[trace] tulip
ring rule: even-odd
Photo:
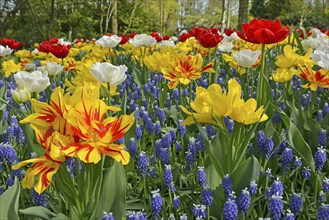
[[[324,69],[329,70],[329,46],[325,47],[323,47],[315,50],[311,55],[311,57],[318,65]]]
[[[160,48],[167,46],[172,47],[174,47],[175,49],[176,46],[174,42],[175,41],[166,40],[164,40],[158,43],[158,44]]]
[[[157,41],[154,37],[144,34],[136,34],[133,39],[131,39],[128,41],[136,47],[146,46],[149,47],[154,45],[158,42]]]
[[[50,51],[55,57],[60,58],[65,58],[68,54],[70,50],[70,45],[67,46],[59,44],[58,45],[52,46]]]
[[[105,35],[104,36],[97,40],[96,43],[103,48],[113,48],[115,47],[121,42],[122,38],[116,35],[109,36]]]
[[[209,31],[209,32],[203,34],[199,34],[197,38],[198,43],[204,47],[207,48],[212,48],[217,46],[218,44],[224,37],[218,33],[215,33],[215,34]]]
[[[46,89],[50,84],[49,80],[48,75],[46,72],[42,73],[41,71],[34,71],[30,73],[31,72],[23,71],[18,71],[14,76],[14,78],[20,89],[24,88],[28,90],[31,93],[36,92],[38,93]]]
[[[21,89],[17,88],[15,90],[11,90],[11,93],[13,98],[16,103],[24,103],[31,99],[31,93],[25,88]]]
[[[63,66],[55,62],[47,62],[45,66],[45,71],[47,71],[49,76],[54,76],[60,74],[63,70]]]
[[[290,29],[288,25],[284,27],[282,27],[281,22],[278,18],[275,22],[271,20],[261,19],[255,18],[248,24],[243,24],[242,27],[243,33],[236,31],[239,37],[246,41],[253,43],[260,44],[270,44],[277,43],[282,41],[289,35],[290,31]]]
[[[242,50],[238,52],[235,52],[233,55],[233,56],[235,60],[238,64],[240,66],[245,68],[249,68],[256,64],[258,60],[259,56],[261,52],[261,51],[258,50],[253,52],[254,51],[248,50]]]
[[[2,38],[4,39],[0,40],[0,44],[4,46],[8,46],[10,48],[14,50],[18,49],[19,45],[20,47],[20,42],[18,42],[13,39],[7,38]]]
[[[90,70],[91,74],[101,83],[108,83],[112,86],[115,86],[120,84],[125,80],[127,76],[125,73],[127,70],[127,66],[124,65],[116,66],[106,62],[99,63],[101,62],[95,62],[97,63],[93,64]]]
[[[10,55],[13,51],[13,49],[11,49],[11,48],[7,46],[5,47],[1,45],[0,46],[0,58]]]
[[[232,52],[232,51],[234,47],[233,43],[231,42],[223,42],[218,46],[218,50],[222,52]]]

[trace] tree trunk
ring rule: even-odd
[[[231,6],[230,1],[228,1],[227,8],[227,15],[226,24],[226,28],[230,28],[230,22],[231,10]]]
[[[117,0],[112,0],[114,1],[113,4],[113,10],[111,22],[111,30],[112,34],[116,34],[118,33],[118,29],[117,14]]]
[[[223,33],[225,29],[226,19],[227,9],[226,4],[227,6],[227,2],[226,0],[222,0],[222,10],[221,23],[220,32]]]
[[[238,28],[240,31],[243,23],[247,23],[248,21],[248,6],[249,0],[239,0],[239,7],[238,24]]]
[[[53,24],[55,20],[55,8],[56,0],[52,0],[51,3],[51,7],[50,20],[49,25],[47,31],[47,36],[50,40],[51,36],[51,31]]]

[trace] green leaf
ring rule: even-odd
[[[14,185],[7,189],[0,197],[0,205],[1,203],[0,210],[0,219],[2,219],[19,220],[18,211],[19,200],[20,190],[20,185],[17,178],[15,176],[15,180]]]
[[[218,174],[211,162],[209,158],[207,158],[205,162],[205,170],[207,178],[207,183],[209,186],[211,190],[215,190],[220,184],[221,180],[221,178]]]
[[[304,52],[303,46],[302,46],[300,37],[299,36],[296,31],[293,32],[295,39],[296,39],[299,51],[303,54]]]
[[[277,110],[280,115],[282,120],[285,125],[287,131],[287,135],[286,139],[289,144],[294,148],[294,152],[300,157],[302,158],[303,163],[310,167],[313,172],[315,171],[314,162],[311,149],[307,142],[304,139],[301,133],[295,125],[290,120],[286,114],[279,108],[272,104],[273,108]]]
[[[70,218],[65,215],[61,213],[58,213],[57,215],[49,219],[52,220],[70,220]]]
[[[104,175],[103,180],[99,202],[97,209],[97,219],[101,219],[102,214],[104,211],[108,212],[112,212],[115,219],[121,219],[123,215],[125,209],[126,201],[126,187],[127,183],[125,171],[122,164],[115,161],[112,167],[104,171]]]
[[[140,77],[141,79],[141,73],[135,65],[133,65],[131,66],[133,71],[132,70],[133,77],[133,81],[139,86],[143,85],[141,83]]]
[[[29,148],[30,148],[31,152],[36,152],[38,156],[40,156],[44,154],[44,150],[40,145],[37,140],[35,134],[31,128],[29,124],[22,124],[21,127],[25,136],[26,144]]]
[[[49,219],[54,220],[69,220],[69,218],[63,214],[61,213],[56,214],[52,212],[46,208],[41,206],[33,206],[35,207],[31,207],[21,210],[18,212],[24,215],[28,215],[36,217],[47,220]]]
[[[215,156],[214,153],[211,148],[210,145],[209,141],[206,134],[205,133],[203,129],[199,123],[195,118],[194,115],[192,115],[196,125],[203,139],[207,153],[211,161],[211,162],[219,176],[221,178],[225,175],[223,169],[221,165]]]
[[[259,168],[259,163],[256,157],[252,156],[248,158],[248,159],[241,163],[239,167],[234,171],[230,177],[232,181],[234,190],[239,194],[241,190],[245,188],[249,185],[251,181],[255,181],[258,180],[259,176],[260,166]]]
[[[68,172],[66,166],[65,162],[64,164],[61,165],[61,166],[56,174],[56,178],[55,180],[56,186],[60,187],[58,189],[64,197],[66,201],[67,201],[72,205],[76,204],[75,203],[75,198],[77,198],[77,194],[74,186],[73,181]]]

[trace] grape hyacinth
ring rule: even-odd
[[[210,206],[212,202],[212,195],[209,187],[205,187],[202,191],[201,194],[202,204],[206,206]]]
[[[32,194],[33,200],[36,206],[41,206],[46,208],[47,206],[46,196],[44,192],[40,194],[39,194],[34,190],[32,190]]]
[[[284,220],[295,220],[295,217],[294,212],[293,214],[289,208],[287,211],[287,213],[284,218]]]
[[[139,125],[136,125],[136,137],[137,141],[141,141],[142,135],[143,133],[141,125],[137,124]]]
[[[238,211],[238,207],[235,201],[229,198],[229,200],[228,198],[224,204],[223,213],[223,219],[226,220],[233,220],[237,219]]]
[[[133,156],[133,159],[136,155],[137,151],[137,145],[136,141],[134,137],[131,137],[129,143],[129,152],[132,158]]]
[[[145,178],[147,174],[148,162],[149,164],[148,159],[146,153],[142,151],[142,153],[141,151],[138,157],[137,168],[141,174],[143,178]]]
[[[295,155],[294,168],[297,169],[301,168],[302,164],[301,158],[300,158],[296,156]]]
[[[206,183],[206,172],[204,171],[204,167],[198,167],[198,172],[197,170],[196,177],[197,181],[202,188]]]
[[[290,169],[290,164],[293,158],[293,153],[291,148],[285,148],[282,153],[282,157],[281,160],[282,164],[283,172],[288,172]]]
[[[163,174],[164,182],[164,186],[167,188],[169,188],[171,184],[173,181],[173,175],[171,167],[171,165],[165,165],[165,168]]]
[[[113,213],[112,212],[106,213],[108,212],[103,212],[102,220],[114,220]]]
[[[325,193],[321,190],[319,193],[319,202],[321,203],[326,202],[326,197]]]
[[[301,172],[303,177],[307,180],[309,180],[309,179],[311,175],[311,171],[309,167],[304,167],[304,168]]]
[[[319,146],[321,146],[325,147],[327,143],[327,134],[325,129],[321,129],[321,131],[318,137],[318,142]]]
[[[329,178],[326,177],[323,181],[322,184],[322,188],[324,192],[329,192]]]
[[[303,202],[302,197],[300,193],[294,193],[291,199],[290,204],[290,209],[296,216],[299,213],[302,207]]]
[[[173,208],[176,210],[179,208],[180,204],[180,197],[175,194],[174,193],[174,197],[172,201]]]
[[[202,219],[207,217],[207,215],[206,206],[202,205],[199,205],[193,204],[193,211],[192,209],[194,217],[197,218]]]
[[[324,165],[326,161],[326,153],[325,149],[322,148],[324,147],[319,147],[314,156],[315,166],[317,172],[320,173],[321,173]]]
[[[269,208],[271,217],[273,220],[277,220],[281,219],[282,216],[283,206],[282,196],[278,195],[272,195],[269,202]]]
[[[232,191],[233,191],[233,187],[232,182],[228,174],[227,174],[223,177],[222,182],[222,186],[224,190],[224,194],[225,194],[227,198]]]
[[[145,212],[143,211],[137,211],[139,212],[132,211],[128,211],[126,215],[126,220],[147,220],[147,216]]]
[[[257,193],[258,187],[255,181],[252,181],[249,186],[249,190],[251,195],[255,195]]]
[[[323,112],[323,116],[326,116],[327,113],[328,115],[329,111],[329,104],[326,102],[323,107],[322,112]]]
[[[272,139],[273,138],[266,138],[265,142],[262,149],[261,150],[261,151],[267,160],[268,159],[269,159],[271,154],[274,147],[274,143]]]
[[[319,209],[318,212],[317,219],[320,220],[328,220],[329,218],[329,204],[322,204]]]
[[[238,199],[237,203],[240,210],[242,214],[242,215],[246,215],[245,214],[249,207],[251,202],[250,199],[250,195],[248,190],[247,188],[243,190],[242,191],[239,198]]]
[[[282,183],[279,179],[278,177],[277,180],[274,180],[270,188],[270,196],[275,195],[277,195],[282,196],[283,194],[283,187]]]
[[[319,122],[321,122],[323,118],[323,114],[322,110],[318,110],[316,117],[316,120]]]
[[[162,198],[159,193],[159,188],[158,190],[152,191],[151,190],[152,195],[151,206],[152,214],[157,217],[158,215],[159,217],[162,209],[163,201],[162,203]]]

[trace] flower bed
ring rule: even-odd
[[[217,29],[194,28],[177,38],[166,36],[162,37],[157,33],[147,34],[132,34],[128,36],[107,35],[95,40],[77,40],[70,42],[55,38],[36,44],[32,50],[19,49],[19,43],[11,39],[0,40],[1,85],[0,94],[0,154],[1,180],[0,185],[1,219],[29,219],[35,217],[43,219],[211,219],[329,219],[328,141],[329,121],[329,38],[325,31],[314,29],[305,40],[299,31],[292,31],[288,26],[282,27],[280,20],[272,21],[254,19],[248,24],[243,25],[242,32],[227,30],[221,35]]]

